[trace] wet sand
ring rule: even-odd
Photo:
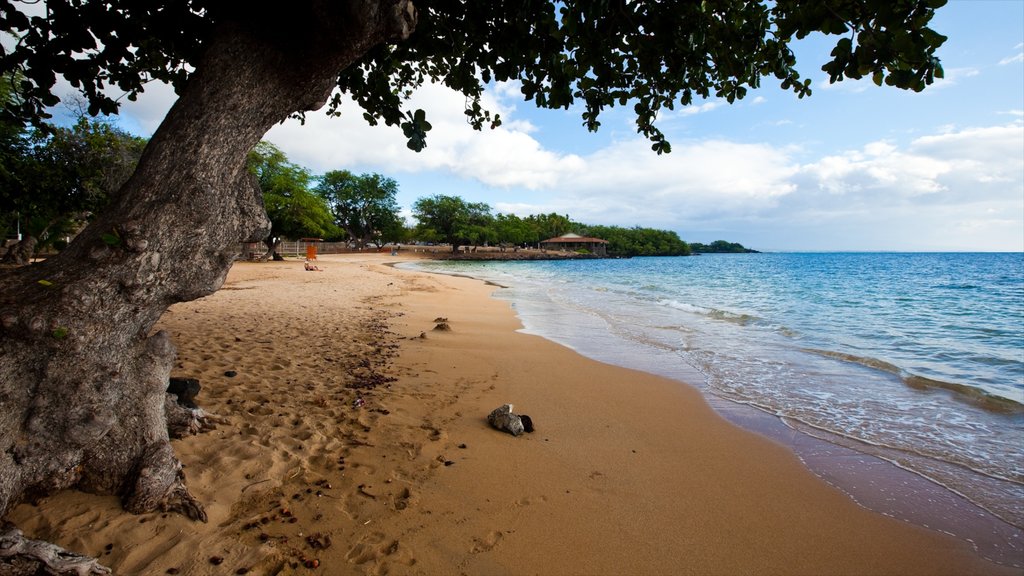
[[[809,472],[787,448],[728,423],[709,408],[698,392],[677,382],[596,362],[538,337],[522,334],[508,303],[489,298],[493,287],[472,279],[431,275],[388,267],[400,258],[381,254],[321,256],[322,272],[304,272],[301,261],[236,264],[222,290],[200,301],[175,305],[159,322],[179,348],[175,374],[201,380],[200,406],[225,420],[213,432],[173,442],[193,493],[207,506],[208,524],[156,513],[135,516],[122,512],[116,498],[68,492],[16,509],[8,517],[27,533],[103,559],[118,574],[387,574],[1014,574],[1020,571],[988,563],[962,541],[865,510]],[[504,402],[531,416],[537,431],[517,438],[488,428],[485,415]],[[451,330],[433,329],[444,318]]]

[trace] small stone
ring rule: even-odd
[[[514,436],[519,436],[525,431],[521,417],[511,412],[514,405],[506,404],[497,408],[490,413],[487,418],[489,424],[496,429],[506,431],[510,433]]]
[[[233,370],[229,370],[224,372],[224,376],[227,377],[232,378],[236,376],[237,376],[237,371]]]
[[[528,415],[519,415],[525,432],[530,433],[534,432],[534,428],[532,420]]]
[[[209,563],[213,565],[218,565],[222,564],[224,560],[222,557],[218,556],[214,556],[209,559]]]

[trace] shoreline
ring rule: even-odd
[[[577,331],[558,329],[548,335],[531,320],[522,332],[539,335],[594,360],[665,377],[698,390],[717,413],[736,425],[787,446],[815,475],[846,494],[854,501],[872,511],[917,525],[953,535],[972,544],[984,556],[999,563],[1024,568],[1024,530],[993,509],[937,479],[901,463],[908,455],[897,450],[868,445],[855,438],[835,434],[827,430],[789,419],[762,407],[715,394],[704,381],[705,375],[688,365],[681,365],[674,359],[658,356],[636,355],[628,348],[622,349],[612,341],[593,334],[602,330],[600,326],[575,327]],[[992,495],[1006,489],[1002,479],[990,477],[976,470],[977,482],[991,484]],[[409,269],[466,277],[466,272],[426,269],[412,264]],[[505,295],[497,293],[495,297],[513,304],[517,315],[521,313],[513,290]],[[523,308],[531,314],[537,315],[537,308]],[[586,333],[588,338],[580,340],[578,335]],[[1002,492],[1004,498],[1013,498],[1009,493]],[[540,326],[548,325],[541,319]]]
[[[386,255],[322,257],[323,272],[303,272],[300,261],[235,265],[224,288],[204,300],[176,305],[160,321],[180,349],[175,374],[201,378],[200,406],[226,420],[214,432],[173,442],[194,494],[206,504],[211,521],[204,525],[157,513],[132,516],[120,510],[117,499],[64,491],[35,506],[22,505],[8,516],[27,533],[100,558],[118,573],[163,574],[170,568],[193,574],[311,572],[301,564],[316,559],[320,574],[563,573],[1014,574],[1020,571],[984,561],[963,541],[867,511],[808,471],[786,447],[731,424],[712,410],[698,391],[675,381],[590,360],[554,342],[515,331],[521,326],[508,303],[491,297],[495,287],[473,279],[441,276],[383,265],[397,260]],[[533,417],[537,432],[517,438],[490,429],[485,419],[490,410],[507,402]],[[444,318],[451,331],[432,329]]]

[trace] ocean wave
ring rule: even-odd
[[[1008,414],[1024,414],[1024,405],[1016,400],[999,395],[975,386],[953,383],[911,374],[898,366],[880,359],[858,356],[841,352],[808,348],[804,348],[806,352],[868,367],[895,375],[905,384],[911,388],[918,390],[944,390],[952,393],[954,398],[964,401],[989,411]]]
[[[670,307],[677,310],[697,314],[717,320],[721,320],[741,325],[746,325],[761,321],[758,316],[748,314],[731,312],[714,308],[708,308],[674,300],[669,300],[663,299],[658,301],[661,305]]]
[[[980,289],[983,287],[974,284],[962,283],[955,283],[951,284],[941,284],[934,287],[941,289],[956,290],[975,290]]]

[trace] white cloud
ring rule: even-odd
[[[1024,62],[1024,43],[1019,43],[1013,48],[1019,52],[1012,56],[1006,57],[999,61],[999,65],[1006,65],[1019,62]]]
[[[424,108],[433,127],[422,153],[409,151],[399,127],[367,126],[357,105],[344,106],[341,119],[310,113],[304,127],[293,121],[273,128],[266,138],[285,150],[291,160],[318,172],[340,168],[387,173],[409,183],[408,192],[415,195],[420,181],[424,190],[462,195],[469,189],[500,211],[523,215],[544,212],[567,214],[580,221],[627,226],[638,225],[680,230],[684,238],[696,240],[700,230],[734,230],[729,233],[707,232],[750,244],[758,241],[753,232],[760,229],[776,243],[759,247],[890,249],[974,248],[1024,250],[1024,127],[1018,113],[1008,125],[970,128],[947,124],[909,142],[877,140],[844,151],[815,155],[811,142],[800,148],[717,139],[673,139],[673,153],[659,156],[642,137],[629,135],[588,154],[567,154],[544,147],[540,138],[549,126],[539,127],[515,111],[516,86],[507,83],[487,93],[484,104],[506,120],[502,127],[474,132],[465,121],[463,97],[441,86],[425,86],[413,99],[410,108]],[[125,103],[125,112],[147,131],[156,127],[174,96],[168,87],[152,86],[138,103]],[[718,102],[705,102],[692,114],[714,110]]]
[[[856,94],[864,92],[874,86],[873,82],[867,78],[856,80],[844,77],[842,80],[832,83],[828,76],[822,76],[819,81],[813,82],[811,86],[812,90],[818,90],[839,92],[852,93]]]
[[[638,137],[612,145],[580,159],[579,169],[563,173],[547,203],[520,204],[504,203],[497,207],[523,215],[540,212],[570,213],[577,220],[628,226],[639,225],[669,227],[690,218],[729,210],[740,213],[751,213],[775,203],[778,198],[792,192],[794,188],[787,180],[798,168],[784,153],[765,145],[743,144],[720,140],[696,142],[676,142],[672,153],[659,156],[652,152],[648,142]]]
[[[473,132],[463,120],[462,98],[441,87],[429,87],[412,105],[425,108],[433,125],[426,150],[418,155],[405,149],[400,129],[366,128],[357,113],[348,110],[342,119],[310,119],[305,127],[278,126],[268,136],[296,161],[317,171],[342,167],[369,169],[390,173],[454,175],[465,189],[474,189],[499,212],[523,214],[557,212],[580,221],[627,226],[644,225],[685,231],[714,225],[742,229],[773,226],[784,229],[806,247],[815,247],[813,238],[846,235],[847,245],[822,245],[826,248],[918,248],[956,246],[1014,249],[1013,239],[1024,227],[1024,170],[1024,130],[1019,121],[1005,126],[964,129],[947,125],[905,144],[883,139],[800,163],[813,150],[716,139],[673,141],[673,153],[659,156],[651,151],[649,142],[632,135],[583,156],[547,150],[537,138],[537,128],[488,95],[487,105],[508,115],[504,127]],[[871,244],[861,244],[866,230],[871,230]],[[989,228],[976,224],[991,221]]]
[[[690,105],[680,108],[678,112],[682,116],[689,116],[709,112],[714,110],[722,106],[724,102],[720,100],[715,100],[696,105]]]
[[[178,98],[170,84],[151,82],[145,85],[145,91],[133,102],[125,99],[121,101],[121,117],[129,120],[135,125],[126,127],[134,132],[148,136],[152,134],[163,120],[170,108]]]
[[[933,84],[928,90],[932,90],[942,88],[948,88],[957,85],[966,79],[979,76],[982,72],[978,69],[973,67],[959,67],[955,68],[944,68],[943,73],[943,78],[936,78]]]

